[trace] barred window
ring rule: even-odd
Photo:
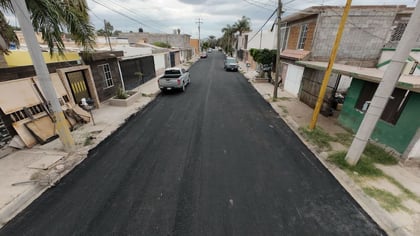
[[[105,88],[108,88],[114,86],[114,83],[113,82],[111,70],[109,64],[102,64],[104,65],[99,65],[103,68],[104,76]]]
[[[407,26],[407,23],[398,23],[397,27],[395,28],[391,37],[391,41],[400,41],[405,30]]]
[[[304,24],[302,25],[301,26],[299,40],[298,42],[297,49],[304,49],[306,38],[307,38],[308,24]]]

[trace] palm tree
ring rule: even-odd
[[[229,24],[227,24],[226,27],[222,28],[223,37],[222,38],[222,46],[226,53],[228,53],[232,55],[232,44],[234,41],[233,34],[234,36],[235,31],[236,31],[234,27]]]
[[[250,18],[246,17],[247,16],[242,16],[241,20],[240,18],[236,23],[234,23],[233,27],[235,30],[235,32],[239,32],[239,36],[242,36],[242,33],[247,32],[251,30],[250,25]]]
[[[93,47],[95,35],[94,27],[89,22],[88,8],[86,0],[26,0],[26,3],[31,16],[31,19],[34,29],[42,34],[42,38],[48,45],[50,49],[50,53],[52,53],[55,47],[61,54],[65,48],[62,38],[63,31],[66,31],[71,34],[76,43],[82,46],[85,51],[91,51]],[[3,39],[8,47],[10,42],[16,41],[16,35],[4,34],[8,28],[7,24],[0,24],[0,40]],[[11,4],[11,0],[0,0],[0,17],[4,17],[4,13],[8,12],[13,14],[14,10]],[[0,52],[6,52],[7,48],[0,47]]]

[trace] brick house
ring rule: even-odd
[[[340,20],[344,9],[338,6],[314,6],[283,18],[281,24],[287,26],[283,28],[281,45],[283,49],[281,56],[282,68],[282,76],[285,90],[295,95],[311,107],[315,105],[324,71],[316,71],[308,70],[295,62],[302,60],[328,62]],[[347,20],[335,63],[371,68],[376,66],[386,44],[396,45],[399,40],[398,36],[408,21],[413,9],[402,5],[389,5],[385,6],[352,6]],[[333,92],[339,90],[345,91],[350,86],[351,78],[345,75],[333,74],[330,80],[330,85],[328,89],[325,104]],[[328,108],[326,103],[323,110]]]

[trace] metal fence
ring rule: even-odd
[[[127,90],[131,90],[148,81],[155,77],[156,75],[154,60],[153,56],[145,56],[147,57],[142,57],[126,60],[120,61],[121,71],[126,91]]]

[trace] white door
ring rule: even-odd
[[[299,93],[303,74],[304,70],[304,67],[296,66],[297,65],[288,64],[288,67],[285,81],[284,85],[284,89],[288,92],[292,94],[297,97]]]

